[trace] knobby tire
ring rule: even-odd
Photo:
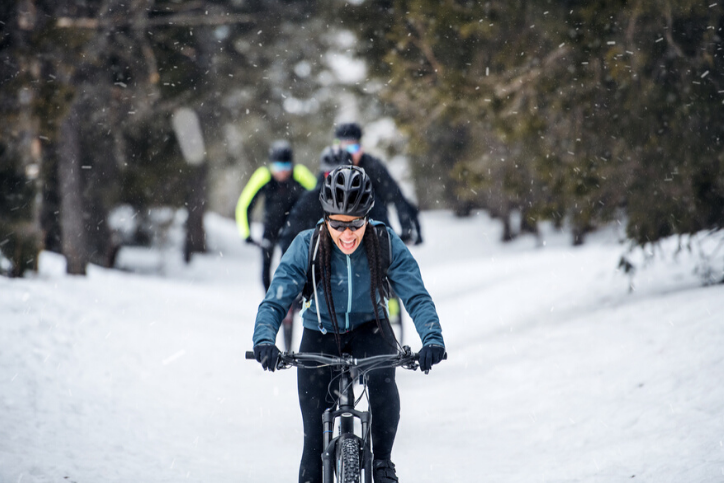
[[[338,483],[361,483],[360,450],[359,439],[352,437],[342,437],[337,444],[337,459],[339,471],[338,474]]]

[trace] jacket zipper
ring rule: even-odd
[[[349,255],[346,255],[347,261],[348,288],[348,302],[347,311],[345,315],[346,323],[346,330],[349,331],[349,315],[351,311],[352,305],[352,279],[351,260]]]

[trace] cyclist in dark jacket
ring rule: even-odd
[[[324,149],[320,161],[320,169],[317,186],[321,186],[319,180],[323,180],[327,173],[338,164],[349,163],[363,168],[371,180],[376,199],[376,204],[371,213],[371,217],[390,226],[388,215],[388,204],[395,204],[401,228],[400,238],[406,243],[419,244],[422,240],[417,208],[405,198],[399,187],[380,160],[364,152],[359,144],[363,132],[357,123],[348,123],[339,125],[335,131],[335,147]],[[302,231],[313,227],[322,216],[321,208],[318,202],[318,197],[312,193],[306,193],[295,205],[282,232],[279,243],[283,254],[287,249],[296,235]],[[342,155],[339,151],[349,152],[350,156]]]
[[[371,181],[362,169],[354,166],[341,166],[330,173],[321,189],[319,199],[324,211],[312,266],[318,276],[318,282],[302,316],[304,329],[299,351],[332,354],[348,353],[358,358],[397,352],[397,345],[386,314],[378,236],[376,227],[380,223],[367,218],[375,201]],[[282,321],[290,305],[306,284],[310,244],[314,231],[310,229],[301,233],[283,256],[264,300],[259,306],[253,337],[255,356],[265,370],[274,371],[279,352],[274,343]],[[439,319],[433,302],[423,283],[418,265],[408,249],[398,236],[385,227],[390,239],[391,257],[386,279],[405,304],[424,346],[419,352],[421,370],[427,370],[442,360],[445,351]],[[399,420],[400,404],[394,367],[372,371],[368,375],[369,402],[372,415],[371,433],[374,458],[374,483],[397,483],[395,467],[390,458]],[[304,446],[299,476],[299,483],[318,483],[322,478],[322,413],[334,402],[327,398],[334,373],[328,368],[298,368],[298,391],[304,426]]]
[[[377,202],[381,202],[386,206],[393,203],[396,209],[401,227],[400,237],[406,244],[422,244],[422,237],[418,220],[418,210],[410,201],[405,198],[399,186],[390,175],[381,160],[365,152],[361,145],[362,129],[357,123],[342,123],[335,129],[335,143],[345,150],[351,153],[354,165],[363,168],[372,181]]]
[[[287,141],[277,141],[272,144],[269,153],[270,167],[263,166],[256,170],[243,190],[239,198],[236,209],[236,221],[240,235],[247,243],[260,245],[262,252],[262,279],[265,291],[269,288],[270,282],[271,262],[274,250],[279,238],[280,231],[292,207],[304,192],[314,188],[316,184],[316,178],[305,166],[293,163],[293,151]],[[263,237],[261,242],[255,242],[251,236],[249,220],[254,206],[262,196],[264,200]]]

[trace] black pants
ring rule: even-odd
[[[334,372],[329,368],[309,369],[298,368],[298,391],[304,429],[304,446],[299,475],[299,483],[322,483],[322,461],[323,441],[322,414],[333,402],[328,392],[334,394],[338,387],[329,387]],[[400,414],[400,400],[395,378],[395,368],[369,371],[368,386],[372,423],[371,428],[374,459],[389,459],[397,430]],[[376,321],[371,321],[348,333],[341,335],[342,351],[359,358],[376,355],[396,353],[394,336],[388,326],[385,331],[386,338],[379,330]],[[334,335],[330,333],[324,335],[317,331],[305,328],[300,346],[299,352],[319,352],[332,355],[339,355]]]
[[[271,266],[275,248],[278,242],[278,236],[279,230],[269,226],[265,226],[263,237],[261,242],[262,260],[262,280],[265,293],[267,292],[271,283]]]
[[[262,253],[262,280],[264,287],[265,292],[267,292],[269,288],[271,281],[271,264],[274,252],[275,245],[265,238],[262,242],[263,245],[261,249]]]

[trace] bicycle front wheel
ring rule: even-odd
[[[348,437],[342,436],[337,444],[336,459],[338,467],[337,476],[338,474],[338,483],[360,483],[361,480],[360,475],[361,471],[360,460],[360,442],[358,438],[352,436]]]

